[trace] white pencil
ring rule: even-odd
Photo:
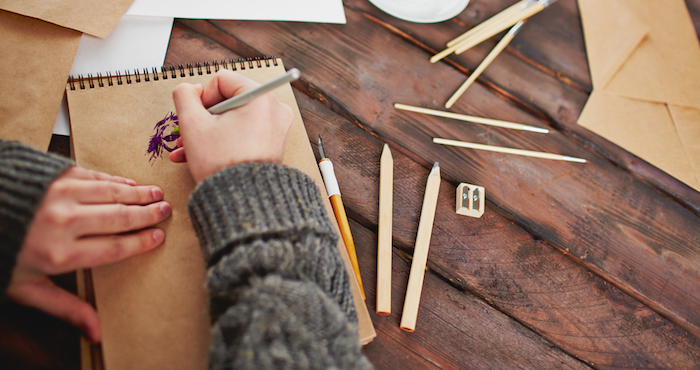
[[[439,144],[460,147],[481,150],[504,153],[554,160],[558,160],[581,163],[585,163],[588,162],[584,159],[573,157],[557,154],[533,151],[518,149],[480,144],[439,138],[433,138],[433,142]]]

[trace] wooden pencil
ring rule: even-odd
[[[463,84],[458,89],[446,103],[445,107],[449,109],[462,95],[500,53],[510,42],[520,30],[525,21],[521,20],[513,26],[510,30],[498,43],[494,48],[486,57]]]
[[[393,160],[390,148],[386,143],[384,146],[380,161],[379,215],[378,226],[377,278],[376,313],[382,315],[388,315],[391,313],[392,247],[392,226],[393,204]]]
[[[411,332],[415,330],[418,312],[429,248],[438,196],[441,177],[439,164],[436,161],[428,177],[417,234],[413,255],[404,305],[400,325],[401,329]]]
[[[557,0],[539,0],[539,1],[506,18],[497,24],[473,35],[473,36],[464,40],[457,45],[455,49],[455,54],[460,54],[465,51],[468,50],[522,20],[529,18],[543,10],[550,4]]]
[[[439,53],[430,58],[430,62],[434,63],[442,59],[448,55],[454,52],[461,46],[465,45],[476,36],[486,34],[494,35],[500,31],[491,33],[489,30],[497,27],[531,6],[535,2],[527,0],[515,4],[490,19],[475,27],[458,37],[448,42],[448,47]],[[504,29],[518,22],[514,21],[504,28]]]
[[[501,21],[511,15],[530,5],[537,0],[522,0],[509,7],[493,16],[487,20],[474,27],[468,31],[457,37],[453,39],[447,43],[447,47],[449,47],[459,43],[465,39],[473,35],[473,34]]]
[[[430,115],[453,119],[475,123],[500,127],[504,128],[541,133],[549,133],[548,129],[516,123],[480,117],[471,116],[467,115],[425,108],[406,105],[405,104],[395,103],[394,106],[397,109]]]
[[[557,160],[581,163],[585,163],[588,162],[584,159],[573,157],[557,154],[510,148],[487,145],[468,142],[459,141],[440,138],[433,138],[433,142],[439,144],[488,151],[512,154],[546,159]]]

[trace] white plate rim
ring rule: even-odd
[[[402,8],[397,8],[395,5],[395,0],[369,0],[370,3],[386,13],[400,19],[412,22],[421,23],[435,23],[444,21],[453,18],[462,12],[470,2],[470,0],[458,0],[455,4],[452,9],[448,9],[447,15],[431,17],[413,17],[410,11],[404,12]],[[445,3],[455,1],[436,0],[438,1],[433,1],[433,9],[439,9],[445,6]]]

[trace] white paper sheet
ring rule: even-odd
[[[218,0],[135,0],[127,11],[127,15],[158,16],[164,16],[178,18],[201,19],[263,20],[280,21],[291,21],[346,24],[346,20],[343,7],[342,0],[228,0],[224,1]]]
[[[75,77],[81,74],[85,76],[99,72],[105,75],[108,71],[112,73],[119,71],[123,74],[127,68],[130,72],[135,68],[141,69],[161,66],[164,61],[174,18],[166,17],[155,17],[124,15],[107,38],[103,39],[84,34],[81,39],[80,43],[70,74]],[[70,135],[67,106],[64,98],[52,133],[60,135]]]

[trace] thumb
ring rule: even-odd
[[[97,343],[101,341],[101,328],[99,318],[93,307],[84,301],[57,286],[47,277],[44,277],[40,280],[19,284],[11,285],[7,290],[8,297],[21,304],[38,309],[65,321],[81,329],[85,334],[93,343]]]
[[[182,83],[173,90],[173,100],[181,128],[186,130],[187,128],[182,126],[183,122],[201,122],[203,118],[210,115],[202,103],[202,94],[203,88],[201,84],[194,85],[186,83]]]

